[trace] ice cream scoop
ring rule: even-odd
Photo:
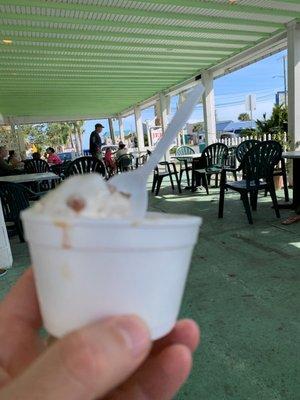
[[[63,217],[65,218],[78,216],[96,218],[121,218],[128,217],[131,212],[131,206],[129,196],[121,193],[114,189],[98,174],[93,174],[77,175],[69,178],[66,180],[54,190],[51,191],[33,206],[33,211],[57,218]]]

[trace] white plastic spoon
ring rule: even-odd
[[[202,84],[198,83],[189,94],[187,98],[177,111],[167,128],[164,135],[157,144],[153,152],[144,166],[135,170],[116,175],[109,180],[109,185],[114,187],[119,191],[130,195],[132,215],[133,218],[139,219],[144,217],[148,207],[148,199],[146,187],[148,178],[154,169],[161,160],[166,152],[168,150],[177,134],[183,127],[192,113],[200,97],[204,93],[204,88]]]

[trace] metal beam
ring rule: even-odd
[[[80,114],[74,115],[71,114],[63,116],[39,116],[41,115],[35,116],[20,116],[22,117],[14,116],[5,116],[0,123],[0,125],[4,125],[13,124],[17,125],[22,124],[46,123],[55,122],[63,122],[81,120],[93,120],[100,117],[95,115],[87,115],[89,114],[79,115]],[[109,115],[101,117],[101,119],[107,118],[111,117]]]
[[[35,46],[30,42],[25,43],[15,44],[12,49],[7,47],[2,50],[3,54],[16,51],[27,54],[31,51],[40,54],[49,54],[74,55],[76,54],[87,57],[94,56],[99,58],[100,54],[107,54],[112,55],[116,50],[118,54],[126,55],[128,59],[135,57],[149,58],[153,60],[154,54],[156,59],[166,60],[175,59],[182,59],[182,52],[170,52],[161,50],[161,54],[154,51],[146,53],[147,49],[143,50],[143,49],[136,50],[135,48],[121,49],[110,49],[106,48],[96,49],[90,48],[86,49],[82,48],[69,48],[66,50],[60,43],[52,43],[51,47],[45,46],[45,44],[41,42],[35,42]],[[200,61],[203,60],[216,60],[222,58],[222,55],[217,55],[211,54],[204,49],[202,51],[192,52],[184,52],[184,57],[187,59],[192,59]]]
[[[73,62],[77,61],[86,63],[87,57],[91,63],[99,61],[99,54],[98,52],[94,54],[80,52],[58,51],[27,51],[22,48],[18,49],[11,49],[2,53],[6,55],[4,59],[24,60],[28,58],[32,60],[37,59],[44,59],[48,60],[52,55],[52,60],[59,60],[63,63],[68,61]],[[157,55],[153,61],[153,55],[141,54],[142,55],[135,54],[134,59],[132,56],[128,57],[128,52],[125,54],[112,54],[109,52],[101,51],[101,64],[105,64],[111,61],[116,63],[116,65],[122,63],[146,64],[150,65],[187,64],[186,58],[178,57],[168,57]],[[199,63],[206,65],[213,62],[217,58],[210,56],[201,55],[200,57],[188,57],[188,65],[199,65]]]
[[[207,22],[220,24],[222,23],[230,25],[236,24],[259,27],[268,27],[276,29],[281,28],[281,23],[269,21],[250,20],[246,15],[245,18],[223,17],[215,17],[208,15],[195,14],[193,10],[191,10],[191,14],[187,14],[175,12],[159,11],[149,11],[149,9],[113,7],[102,6],[100,10],[97,5],[62,3],[43,3],[41,6],[41,2],[37,0],[31,0],[30,4],[35,7],[35,14],[38,14],[38,9],[55,10],[62,10],[63,17],[67,12],[77,11],[81,12],[80,19],[85,19],[85,12],[88,19],[88,13],[92,13],[110,16],[114,15],[127,17],[152,18],[163,24],[165,19],[170,19],[173,23],[177,20],[188,22]],[[12,4],[20,7],[22,13],[31,13],[30,7],[29,7],[25,0],[11,0]],[[7,6],[7,0],[0,0],[0,5]],[[1,10],[5,13],[5,8]]]
[[[151,2],[160,5],[164,5],[184,7],[188,7],[192,9],[210,10],[214,10],[233,13],[234,12],[238,13],[255,14],[261,15],[270,16],[270,14],[277,16],[286,16],[295,17],[295,12],[300,14],[300,11],[298,10],[275,9],[270,7],[267,7],[268,3],[266,3],[260,6],[245,5],[241,5],[238,3],[218,3],[210,1],[189,0],[185,0],[184,3],[180,0],[151,0]],[[136,3],[147,3],[149,0],[132,0]],[[294,3],[299,6],[299,1],[295,0]],[[293,0],[289,1],[293,2]],[[281,1],[283,0],[276,0]]]
[[[186,60],[180,59],[175,61],[161,60],[163,61],[157,60],[153,63],[148,60],[136,59],[135,60],[129,59],[125,59],[116,57],[106,58],[102,54],[101,63],[101,67],[106,67],[107,64],[111,65],[112,70],[121,66],[125,68],[132,68],[136,67],[139,68],[143,67],[171,68],[169,67],[178,68],[184,68],[191,69],[196,67],[197,65],[199,69],[199,61],[189,61],[188,65],[186,64]],[[63,58],[59,57],[55,58],[40,56],[32,54],[31,56],[27,56],[14,54],[5,54],[5,60],[0,64],[5,65],[15,66],[16,64],[21,65],[29,65],[36,66],[44,64],[51,66],[52,64],[61,66],[65,65],[70,66],[71,62],[79,66],[83,66],[87,68],[91,67],[95,67],[93,63],[90,65],[86,63],[86,58],[81,59],[77,57],[71,58]],[[206,66],[212,63],[210,61],[202,61],[200,65]],[[115,65],[110,63],[115,62]]]
[[[162,44],[156,44],[128,42],[108,41],[99,39],[97,44],[78,39],[60,38],[58,34],[58,37],[26,37],[20,36],[15,39],[13,43],[13,47],[20,46],[38,47],[43,46],[44,48],[46,43],[52,47],[57,47],[70,49],[89,50],[96,50],[120,48],[129,51],[143,50],[147,52],[154,51],[168,52],[170,49],[174,52],[177,50],[183,52],[198,52],[202,51],[206,53],[229,54],[233,51],[239,50],[236,47],[232,49],[220,46],[211,48],[206,45],[188,45],[184,42],[182,45]]]
[[[254,31],[250,29],[236,27],[233,25],[227,28],[218,28],[214,27],[210,28],[198,26],[197,29],[185,26],[171,24],[157,24],[144,22],[143,24],[127,21],[125,29],[140,30],[148,29],[150,34],[160,31],[172,33],[176,35],[181,34],[197,35],[197,34],[202,33],[219,35],[224,38],[227,35],[231,35],[235,39],[246,40],[248,41],[251,36],[256,37],[256,41],[260,37],[269,36],[270,32],[266,32],[262,30],[258,31]],[[74,25],[76,22],[76,28],[80,29],[81,28],[85,30],[88,28],[96,32],[104,28],[111,29],[117,29],[124,30],[124,22],[120,21],[108,20],[82,19],[76,19],[65,17],[46,15],[22,14],[22,19],[18,22],[23,22],[30,21],[30,25],[33,22],[39,23],[43,22],[47,24],[51,23],[57,26],[60,24],[67,25]],[[4,19],[15,19],[17,15],[4,12],[2,14]]]
[[[115,32],[100,30],[93,30],[89,31],[71,28],[65,28],[53,26],[48,27],[38,26],[31,26],[16,24],[16,20],[5,19],[1,21],[2,29],[2,35],[18,37],[28,37],[33,38],[49,35],[55,35],[56,38],[60,36],[67,41],[70,38],[78,37],[79,40],[84,41],[88,40],[92,42],[96,42],[103,41],[103,38],[109,38],[109,41],[116,39],[122,40],[118,43],[129,43],[133,41],[141,40],[153,43],[154,40],[166,42],[167,40],[172,47],[178,42],[182,43],[199,44],[199,31],[194,32],[195,36],[183,36],[180,32],[172,35],[163,33],[157,34],[151,33],[151,35],[143,33],[139,33],[134,30],[130,33],[124,32]],[[224,32],[222,32],[223,37],[222,42],[222,46],[227,48],[234,49],[246,44],[245,40],[237,39],[228,39],[224,38]],[[201,44],[204,45],[210,46],[214,44],[220,45],[220,39],[212,38],[201,38]],[[232,33],[231,29],[228,33]]]

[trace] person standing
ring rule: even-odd
[[[97,123],[96,125],[95,123],[95,129],[90,135],[90,152],[92,156],[98,158],[98,159],[102,159],[102,155],[101,148],[103,143],[100,135],[104,127],[101,123]]]

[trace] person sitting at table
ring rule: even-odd
[[[18,169],[22,169],[24,168],[24,164],[17,156],[14,150],[10,150],[9,153],[8,159],[7,160],[8,164],[13,166],[14,168]]]
[[[60,158],[55,152],[54,148],[50,147],[49,146],[46,150],[47,156],[47,162],[50,164],[59,165],[57,164],[62,164],[62,160]]]
[[[111,175],[113,175],[115,173],[116,169],[116,163],[112,156],[112,152],[110,148],[107,148],[105,154],[104,158],[104,162],[110,174]]]
[[[14,166],[8,163],[8,162],[6,159],[8,155],[8,152],[5,146],[0,146],[0,176],[5,176],[9,175],[20,174],[20,169],[18,169]]]
[[[128,153],[128,149],[127,151],[126,146],[123,142],[119,142],[119,148],[115,155],[117,161],[121,156],[129,154]]]
[[[32,159],[35,160],[40,160],[41,158],[41,154],[39,152],[36,152],[32,153]]]
[[[7,160],[8,164],[13,165],[16,160],[17,162],[17,159],[16,154],[14,150],[9,150],[8,155],[8,156]]]

